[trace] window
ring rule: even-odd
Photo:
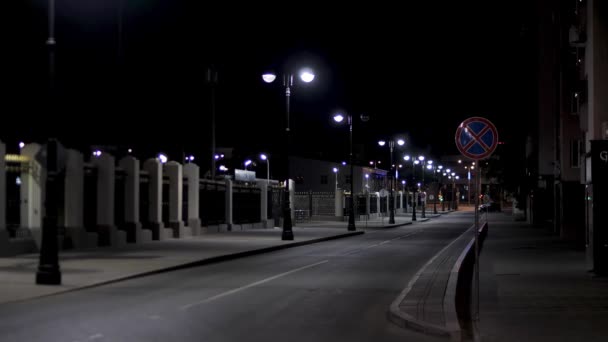
[[[326,175],[321,175],[321,177],[320,181],[322,185],[324,185],[328,184],[328,176]]]
[[[570,147],[570,167],[573,168],[580,168],[581,146],[581,140],[571,140]]]

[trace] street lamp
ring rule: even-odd
[[[456,201],[455,182],[455,178],[456,174],[457,173],[453,172],[449,175],[451,175],[452,183],[452,197],[451,195],[452,201],[451,206],[453,210],[456,210]]]
[[[352,115],[348,114],[337,113],[332,117],[336,123],[342,123],[346,118],[346,122],[349,126],[349,155],[350,171],[351,193],[351,199],[349,209],[348,230],[352,231],[356,230],[354,214],[354,198],[355,194],[354,187],[354,177],[353,154],[353,120]],[[361,114],[360,119],[363,123],[369,120],[369,116]]]
[[[337,193],[338,187],[338,168],[334,167],[332,170],[335,175],[335,193]]]
[[[419,163],[421,167],[422,175],[422,183],[418,183],[419,191],[420,189],[421,205],[421,216],[422,218],[426,218],[426,195],[424,178],[425,176],[425,162],[424,164],[425,157],[423,156],[419,156],[418,159]]]
[[[419,161],[415,158],[408,155],[405,155],[403,159],[406,161],[412,161],[412,187],[415,183],[415,165],[419,164]],[[416,221],[417,220],[416,215],[416,193],[417,191],[414,187],[414,190],[412,194],[412,221]]]
[[[260,159],[266,161],[267,167],[267,186],[269,185],[270,171],[270,165],[269,156],[267,155],[262,153],[261,155],[260,153]]]
[[[433,174],[433,180],[435,180],[435,176],[434,169],[433,161],[432,160],[428,160],[430,161],[427,161],[427,167],[426,165],[427,170],[430,170]],[[433,199],[434,207],[434,214],[437,214],[436,207],[436,198]]]
[[[397,169],[395,167],[395,173],[392,178],[389,182],[389,199],[388,203],[389,209],[389,224],[395,224],[394,212],[394,208],[395,204],[393,193],[394,182],[396,178]],[[394,168],[393,163],[393,153],[395,144],[395,140],[388,141],[390,156],[390,167]],[[402,139],[397,139],[397,146],[403,146],[406,142]],[[378,141],[378,143],[381,147],[386,145],[386,141],[382,140]]]
[[[252,165],[252,160],[251,160],[247,159],[249,160],[244,161],[244,166],[246,171],[247,169],[247,168],[251,163]]]
[[[285,189],[283,207],[283,223],[282,240],[294,240],[292,225],[291,209],[289,197],[289,181],[290,179],[289,164],[290,127],[290,105],[291,89],[294,83],[294,78],[292,73],[287,73],[283,75],[283,85],[285,89],[286,119],[286,127],[285,131],[286,135],[285,147],[286,167],[285,166],[286,174]],[[313,81],[315,76],[310,69],[305,69],[300,72],[300,79],[304,82],[308,83]],[[275,81],[276,77],[275,73],[266,73],[261,76],[265,83],[271,83]]]

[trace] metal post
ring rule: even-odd
[[[424,161],[421,161],[422,173],[422,181],[421,196],[421,203],[422,207],[421,209],[422,213],[421,217],[424,218],[426,218],[426,191],[424,191],[425,187],[424,181],[425,171],[425,166],[423,162]],[[424,193],[424,196],[422,196],[423,195]]]
[[[434,201],[434,208],[433,213],[435,214],[439,213],[437,211],[437,201],[439,198],[439,185],[438,178],[435,167],[433,167],[433,172],[434,178],[436,185],[436,195]]]
[[[270,170],[269,157],[266,158],[267,166],[267,187],[269,184],[269,178],[270,178],[269,176],[270,172],[269,172]]]
[[[395,224],[394,209],[393,183],[395,178],[395,174],[389,176],[392,178],[389,181],[389,197],[390,195],[387,205],[388,203],[389,209],[389,224]],[[389,165],[392,169],[393,165],[393,160],[394,142],[392,139],[390,142],[389,140],[390,160],[390,165]]]
[[[49,140],[46,147],[47,151],[47,161],[46,163],[47,173],[45,201],[45,207],[46,211],[43,220],[42,240],[39,261],[39,265],[36,274],[36,283],[46,285],[61,285],[61,273],[58,258],[58,244],[57,240],[58,222],[58,202],[60,188],[58,183],[59,179],[57,163],[57,153],[58,145],[56,140]]]
[[[476,177],[475,181],[476,185],[475,218],[475,261],[474,265],[475,283],[474,285],[475,289],[475,299],[474,297],[475,307],[474,320],[477,321],[479,320],[479,240],[479,208],[479,201],[480,187],[481,187],[479,179],[481,177]]]
[[[417,188],[416,190],[415,173],[415,164],[413,160],[412,165],[413,165],[412,170],[412,186],[414,189],[414,191],[412,193],[412,221],[416,221],[417,220],[416,215],[416,194]]]
[[[293,76],[290,74],[286,74],[284,78],[285,93],[286,101],[286,144],[285,148],[286,152],[286,165],[285,198],[283,212],[283,223],[282,240],[293,240],[294,238],[292,227],[292,221],[291,214],[289,185],[290,181],[289,149],[290,141],[290,98],[291,92],[290,88],[293,84]]]
[[[213,68],[214,67],[209,67],[207,71],[207,81],[210,86],[211,108],[211,175],[212,179],[215,179],[216,173],[216,158],[215,160],[216,152],[216,113],[215,88],[218,80],[217,73]]]
[[[61,274],[58,261],[57,228],[57,201],[58,197],[57,180],[57,141],[53,140],[49,140],[47,144],[47,164],[46,162],[47,173],[45,201],[46,212],[43,219],[43,226],[42,239],[38,269],[36,275],[36,284],[56,285],[61,284]],[[48,5],[48,37],[46,43],[48,51],[49,73],[49,106],[52,112],[57,107],[54,105],[55,77],[55,51],[56,45],[55,36],[55,0],[49,0]]]
[[[350,167],[351,189],[351,200],[350,205],[348,226],[347,230],[352,231],[356,230],[355,224],[354,207],[354,198],[355,194],[354,187],[354,177],[353,154],[353,120],[352,115],[348,114],[349,126],[349,139],[350,152],[349,159]]]

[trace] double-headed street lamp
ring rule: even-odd
[[[393,193],[394,181],[396,177],[397,168],[394,167],[393,162],[393,153],[395,144],[395,140],[389,140],[388,143],[390,154],[390,167],[394,168],[395,172],[389,182],[389,192],[390,194],[388,206],[389,206],[389,224],[395,224],[394,211],[395,202],[394,200]],[[398,139],[397,144],[402,147],[406,142],[402,139]],[[381,139],[378,143],[381,147],[385,146],[387,142]]]
[[[353,149],[353,120],[352,115],[348,114],[336,113],[333,117],[334,121],[338,123],[342,123],[346,119],[349,126],[349,154],[350,172],[351,194],[351,199],[349,209],[348,230],[352,231],[356,230],[355,224],[354,209],[355,194],[354,181]],[[360,117],[361,121],[365,122],[369,120],[368,116],[362,114]]]
[[[283,207],[283,223],[282,240],[294,240],[292,225],[289,187],[290,174],[289,169],[290,123],[290,105],[291,89],[294,83],[294,78],[292,73],[287,73],[283,75],[283,85],[285,89],[286,109],[286,127],[285,131],[286,135],[285,148],[285,152],[286,164],[285,168],[286,172],[285,177],[285,187]],[[304,82],[308,83],[314,81],[315,76],[310,69],[305,69],[300,72],[300,79]],[[261,76],[266,83],[271,83],[275,81],[276,77],[275,73],[266,73]]]

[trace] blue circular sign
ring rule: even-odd
[[[471,159],[478,160],[486,158],[493,153],[498,143],[498,134],[495,126],[487,119],[480,117],[473,117],[463,121],[458,127],[455,136],[456,146],[463,155]]]

